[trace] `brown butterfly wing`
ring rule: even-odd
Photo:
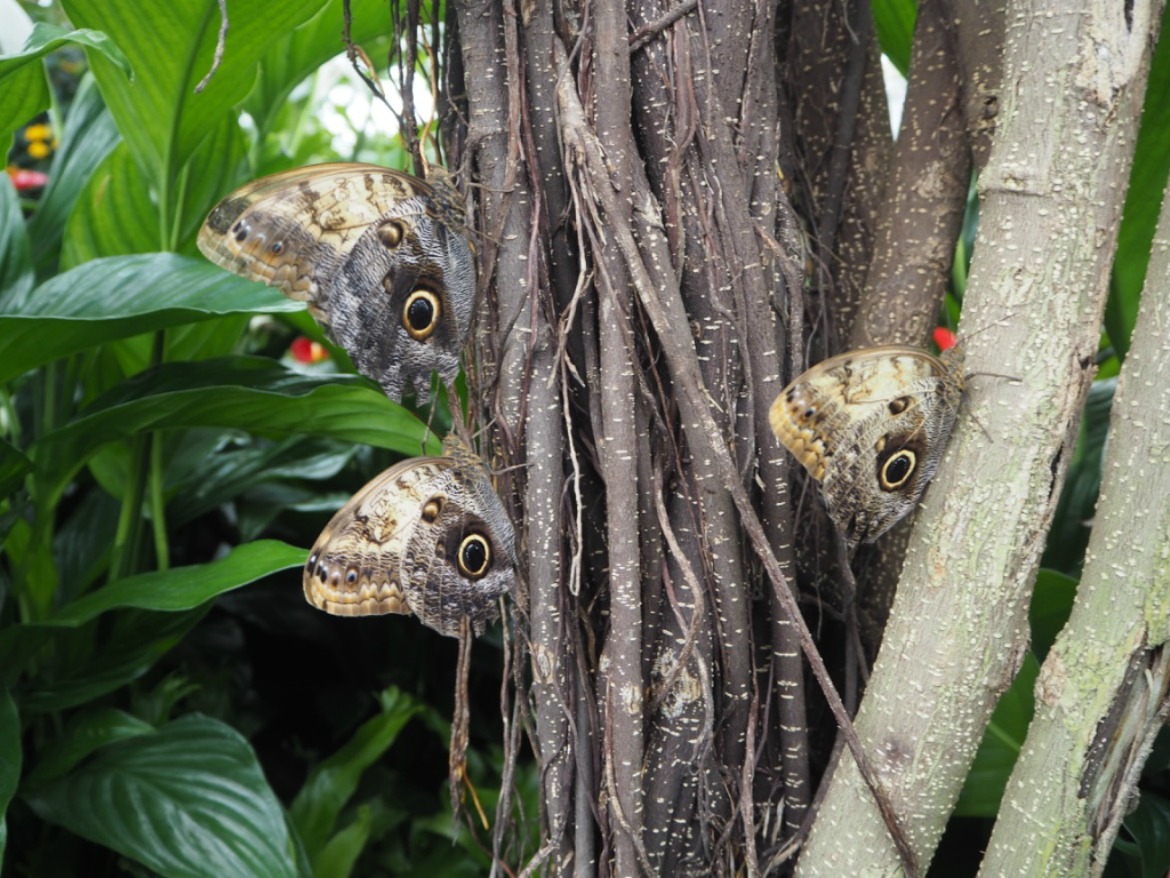
[[[342,260],[353,249],[362,233],[392,206],[430,188],[413,177],[370,164],[329,163],[295,169],[261,178],[238,189],[212,209],[198,236],[198,247],[211,261],[232,272],[274,286],[295,300],[316,304]]]
[[[782,391],[770,410],[770,422],[778,438],[821,485],[828,512],[851,544],[874,541],[914,508],[934,473],[954,423],[962,391],[961,367],[912,348],[885,346],[842,354],[810,368]]]
[[[513,527],[480,461],[464,449],[464,455],[451,458],[456,464],[444,471],[431,486],[433,503],[439,504],[435,517],[423,516],[409,540],[410,565],[405,569],[404,584],[409,604],[424,623],[448,636],[459,636],[462,619],[467,618],[476,634],[498,617],[498,599],[512,590],[517,566]]]
[[[406,555],[408,542],[428,493],[428,484],[450,464],[445,458],[413,458],[395,465],[370,481],[339,509],[316,540],[304,570],[303,585],[306,598],[313,605],[334,615],[357,616],[412,612],[403,587],[402,561]]]
[[[470,247],[462,231],[459,194],[442,178],[433,186],[401,172],[366,164],[326,164],[302,168],[263,178],[241,188],[213,208],[199,235],[199,247],[212,262],[241,275],[276,287],[293,299],[308,302],[310,311],[330,336],[347,350],[360,372],[378,381],[391,398],[400,399],[404,385],[412,385],[425,397],[433,370],[450,382],[458,372],[459,356],[468,332],[474,296],[474,270]],[[425,301],[408,310],[420,293]]]
[[[480,461],[468,452],[440,458],[418,458],[398,464],[368,483],[332,519],[314,545],[304,571],[304,592],[309,603],[335,615],[415,614],[430,627],[448,636],[458,636],[465,617],[477,634],[498,615],[498,598],[513,588],[516,565],[513,528]]]

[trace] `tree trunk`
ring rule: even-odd
[[[1056,502],[1092,372],[1108,277],[1159,9],[1137,4],[1130,27],[1121,8],[1101,5],[1055,15],[1027,1],[1008,5],[1001,119],[988,165],[980,179],[981,229],[965,305],[964,324],[972,327],[966,362],[970,378],[965,410],[939,474],[922,505],[888,628],[856,725],[867,751],[876,755],[879,774],[922,862],[930,859],[995,703],[1015,675],[1028,644],[1027,608],[1046,530]],[[900,875],[902,864],[851,760],[843,760],[801,858],[799,875]]]
[[[782,383],[785,342],[775,315],[788,304],[777,265],[788,259],[798,280],[804,255],[777,244],[779,94],[772,9],[737,7],[678,16],[658,4],[598,2],[579,9],[459,4],[457,26],[466,78],[467,145],[462,164],[483,187],[471,190],[480,242],[481,285],[488,304],[477,338],[475,398],[484,404],[502,469],[522,462],[500,480],[524,529],[528,562],[517,660],[531,660],[525,703],[542,772],[546,843],[530,865],[558,874],[708,873],[772,855],[799,830],[809,794],[802,663],[792,620],[793,595],[777,599],[743,540],[736,496],[760,519],[760,542],[790,546],[786,462],[767,426],[767,409]],[[783,203],[790,248],[794,210]]]
[[[465,126],[447,138],[465,181],[476,239],[481,303],[469,384],[470,404],[522,538],[523,576],[514,622],[513,681],[520,697],[508,713],[507,787],[526,732],[540,766],[542,847],[525,855],[524,874],[588,876],[789,874],[806,831],[815,778],[825,769],[844,710],[827,673],[842,675],[844,648],[821,662],[797,599],[828,643],[841,643],[840,600],[823,573],[798,583],[793,545],[811,545],[795,530],[788,457],[768,428],[768,406],[813,349],[817,360],[855,340],[921,342],[941,296],[972,164],[982,165],[995,108],[1000,40],[972,38],[998,25],[964,18],[939,0],[924,5],[922,46],[907,138],[893,150],[866,3],[726,3],[656,0],[531,3],[467,0],[453,4],[451,103]],[[1023,650],[1026,601],[1091,362],[1144,68],[1151,9],[1139,8],[1132,34],[1103,12],[1042,19],[1039,40],[1032,12],[1009,10],[1005,130],[983,176],[984,232],[971,288],[969,368],[1022,378],[973,377],[968,398],[976,418],[963,418],[949,472],[963,472],[964,493],[947,494],[948,474],[928,496],[892,625],[862,710],[863,743],[920,861],[928,861],[996,697],[1008,684]],[[805,874],[884,874],[901,868],[887,828],[851,757],[844,757],[800,863]],[[497,808],[495,875],[517,858],[509,789]],[[1111,48],[1104,61],[1091,52],[1090,31]]]
[[[1037,710],[1004,800],[981,875],[1100,875],[1148,752],[1170,709],[1170,573],[1166,556],[1166,536],[1170,531],[1170,472],[1165,455],[1170,443],[1170,360],[1166,350],[1170,320],[1170,194],[1166,194],[1163,204],[1136,328],[1114,400],[1104,476],[1094,527],[1073,613],[1043,665],[1036,687]]]

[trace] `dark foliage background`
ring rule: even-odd
[[[501,788],[512,789],[504,835],[482,827],[470,793],[457,820],[445,789],[456,645],[406,618],[338,620],[313,611],[301,598],[299,566],[323,523],[355,489],[401,456],[435,451],[449,420],[442,397],[433,411],[398,407],[353,371],[298,305],[204,263],[193,238],[209,207],[237,185],[263,174],[316,161],[356,159],[411,169],[415,129],[340,139],[326,125],[330,73],[318,72],[340,50],[341,0],[229,4],[231,27],[222,65],[201,94],[193,89],[212,67],[220,9],[210,0],[142,4],[128,0],[64,0],[58,7],[25,7],[39,21],[23,53],[0,59],[0,136],[13,138],[12,167],[48,175],[0,182],[0,799],[2,868],[11,875],[481,875],[489,870],[493,843],[513,870],[544,852],[557,815],[527,739],[543,737],[542,690],[522,688],[533,713],[501,712],[502,677],[516,646],[497,628],[477,642],[472,677],[470,780],[493,821]],[[935,875],[973,875],[1028,721],[1035,671],[1068,613],[1088,538],[1115,375],[1128,343],[1170,152],[1170,106],[1154,100],[1143,124],[1094,384],[1032,604],[1033,655],[997,710],[932,869]],[[771,266],[788,283],[809,284],[808,313],[821,331],[799,342],[818,352],[874,340],[850,330],[870,256],[881,200],[863,171],[891,160],[883,90],[867,87],[853,155],[872,157],[835,196],[828,144],[836,130],[824,78],[856,67],[875,77],[876,43],[850,43],[836,3],[768,10],[789,64],[785,93],[803,112],[799,155],[783,152],[785,177],[765,181],[800,210],[780,248],[824,247],[805,263]],[[477,117],[474,14],[497,9],[419,7],[417,77],[433,75],[450,159],[460,162],[479,219],[498,217],[504,178],[515,169]],[[1169,747],[1158,746],[1107,875],[1161,875],[1170,865]],[[499,465],[521,458],[510,424],[508,325],[483,318],[465,404],[493,425]],[[901,240],[896,251],[942,265],[952,321],[958,312],[978,216],[963,171],[949,238]],[[411,21],[411,5],[355,0],[352,36],[380,64],[399,43],[393,27]],[[910,70],[915,4],[890,0],[872,5],[874,40],[903,72]],[[493,315],[507,312],[508,279],[529,269],[509,256],[507,228],[490,227],[478,243]],[[553,185],[528,189],[558,221],[547,252],[573,255],[590,246],[587,218],[564,223]],[[897,303],[915,337],[924,341],[938,303]],[[657,4],[632,4],[631,31],[662,32]],[[833,723],[813,702],[815,781]],[[1170,69],[1164,40],[1153,66],[1149,95],[1166,95]],[[543,268],[562,294],[575,288],[575,267],[551,259]],[[588,94],[599,61],[577,55],[572,70]],[[718,823],[720,851],[739,857],[746,839]],[[759,831],[762,854],[797,830],[792,817],[782,834]],[[824,44],[812,24],[833,12],[836,37]],[[303,338],[325,347],[326,359],[303,363]],[[568,3],[549,31],[571,32],[575,7]],[[533,113],[555,96],[530,81]],[[651,142],[658,124],[646,104],[640,133]],[[565,179],[581,193],[591,186],[578,165]],[[30,120],[49,125],[50,137],[30,137]],[[524,142],[525,153],[564,145]],[[515,473],[501,481],[519,495]]]

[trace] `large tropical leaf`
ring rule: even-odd
[[[158,199],[152,195],[152,182],[125,142],[119,145],[92,174],[69,220],[65,235],[62,265],[69,268],[100,257],[150,252],[175,248],[195,251],[194,238],[207,213],[229,185],[244,154],[243,139],[235,119],[225,117],[194,152],[186,176],[181,201],[172,220],[175,228],[165,227]]]
[[[49,169],[49,180],[27,224],[34,264],[42,278],[57,272],[61,242],[68,218],[80,194],[96,168],[121,139],[112,117],[106,109],[93,77],[88,75],[83,77],[65,118],[64,128]]]
[[[263,875],[272,878],[296,875],[295,856],[280,804],[266,781],[249,743],[231,727],[205,716],[188,715],[151,732],[116,741],[96,751],[92,757],[71,772],[31,788],[25,797],[40,817],[111,849],[169,878],[225,878]]]
[[[970,772],[966,779],[954,812],[956,816],[994,817],[998,812],[1003,793],[1021,748],[1034,712],[1033,690],[1040,667],[1034,656],[1029,654],[1011,686],[1002,696],[985,731]]]
[[[73,23],[106,33],[126,55],[133,69],[133,79],[93,51],[89,58],[105,99],[135,156],[146,166],[169,211],[169,191],[189,157],[225,116],[247,95],[255,82],[258,62],[271,46],[274,34],[282,34],[302,23],[322,8],[322,0],[288,0],[278,3],[250,0],[226,4],[229,17],[227,36],[220,64],[202,91],[195,93],[200,81],[211,71],[221,20],[217,0],[171,0],[165,3],[142,3],[137,0],[63,0],[66,11]]]
[[[195,608],[221,594],[242,586],[277,571],[302,566],[308,551],[274,540],[264,540],[236,547],[224,558],[208,563],[164,571],[154,571],[119,580],[72,602],[40,625],[76,627],[110,610],[129,607],[157,611],[180,611]]]
[[[54,627],[31,623],[7,629],[0,636],[0,652],[8,661],[4,672],[13,671],[12,665],[31,665],[36,671],[20,689],[20,706],[27,713],[58,712],[93,701],[142,677],[179,643],[206,614],[209,606],[183,612],[161,613],[127,610],[80,627]]]
[[[324,850],[342,810],[355,791],[363,773],[391,746],[406,723],[422,709],[421,705],[408,695],[392,687],[380,694],[381,713],[362,725],[348,742],[334,754],[314,767],[291,807],[290,815],[310,857],[316,859]]]
[[[311,377],[292,372],[272,360],[255,357],[233,357],[194,363],[170,363],[130,379],[101,398],[66,426],[39,439],[28,451],[44,496],[56,497],[79,467],[103,445],[148,431],[212,427],[231,428],[272,435],[300,434],[325,436],[396,450],[407,455],[439,452],[440,443],[413,414],[390,400],[363,379],[347,376]]]
[[[8,139],[15,131],[49,106],[51,98],[41,59],[49,53],[67,43],[78,43],[94,51],[92,57],[103,58],[112,70],[129,71],[129,62],[119,49],[102,33],[85,29],[70,31],[51,23],[40,22],[35,25],[23,51],[15,55],[0,58],[0,141],[6,154],[10,143]]]
[[[319,68],[324,62],[344,51],[341,32],[344,19],[342,0],[329,0],[315,16],[293,31],[282,35],[271,44],[261,63],[262,74],[255,88],[242,105],[255,121],[260,132],[267,132],[295,86]],[[392,29],[388,5],[382,0],[354,0],[351,4],[352,38],[358,44],[386,34]]]
[[[58,275],[22,297],[0,301],[0,337],[5,339],[5,356],[0,358],[0,382],[6,381],[32,368],[111,340],[228,314],[293,312],[303,307],[271,289],[227,273],[204,261],[165,253],[153,253],[96,260]]]
[[[32,465],[28,458],[5,440],[0,439],[0,500],[8,496],[20,483],[24,475],[31,469]]]
[[[19,200],[11,182],[6,175],[0,181],[0,299],[10,296],[18,297],[25,296],[34,283],[30,246],[22,216]]]
[[[15,704],[8,690],[0,690],[0,864],[2,864],[7,840],[7,826],[5,818],[8,805],[16,791],[22,770],[22,756],[20,718]]]

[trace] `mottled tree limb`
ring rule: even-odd
[[[968,391],[968,408],[919,514],[887,634],[872,675],[856,726],[867,750],[879,755],[878,771],[922,861],[932,855],[998,697],[1009,685],[1028,646],[1027,612],[1031,587],[1076,434],[1077,420],[1090,382],[1113,252],[1144,87],[1154,16],[1147,2],[1134,15],[1144,29],[1130,34],[1121,8],[1089,4],[1054,16],[1046,5],[1021,0],[1009,6],[1002,112],[992,155],[979,184],[983,198],[979,244],[972,268],[964,319],[981,328],[968,342],[966,365],[971,372],[1017,375],[1020,380],[974,379]],[[798,875],[899,874],[900,856],[888,839],[885,821],[861,793],[861,781],[852,758],[843,758],[799,863]]]
[[[1101,491],[1083,571],[1071,617],[1045,661],[1036,684],[1037,709],[1007,789],[980,874],[1101,874],[1154,739],[1164,724],[1170,704],[1170,582],[1165,543],[1170,527],[1170,468],[1166,467],[1165,450],[1170,444],[1170,357],[1166,356],[1170,328],[1170,193],[1165,195],[1133,338],[1114,397]]]

